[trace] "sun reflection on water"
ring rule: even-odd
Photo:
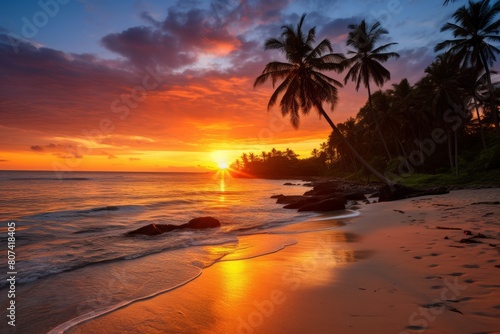
[[[225,199],[224,193],[226,192],[227,179],[231,177],[231,176],[227,168],[221,168],[216,172],[215,176],[215,180],[216,179],[218,183],[219,193],[219,201],[224,203]]]

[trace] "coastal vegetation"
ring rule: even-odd
[[[288,62],[270,62],[255,82],[255,87],[271,80],[273,85],[281,81],[269,101],[268,108],[273,107],[281,96],[279,107],[284,117],[288,115],[293,126],[298,128],[301,113],[306,116],[313,109],[328,121],[333,130],[330,136],[308,157],[301,159],[289,149],[285,151],[263,152],[258,155],[254,152],[245,153],[230,167],[239,174],[261,177],[340,176],[370,180],[371,176],[385,183],[392,181],[413,184],[415,180],[447,183],[464,183],[482,179],[487,175],[490,181],[500,183],[500,130],[498,117],[500,97],[500,83],[494,81],[492,67],[499,53],[500,31],[500,4],[484,0],[462,5],[441,28],[441,32],[451,32],[454,37],[436,44],[435,51],[440,52],[414,85],[405,78],[383,90],[371,92],[371,81],[381,88],[390,78],[390,73],[381,63],[400,55],[386,50],[397,43],[387,43],[378,47],[377,41],[388,32],[377,22],[371,25],[362,20],[359,24],[351,24],[346,46],[353,48],[348,54],[351,58],[334,52],[327,38],[314,47],[315,27],[303,34],[304,14],[296,28],[284,25],[281,37],[266,40],[265,48],[280,50]],[[343,82],[354,81],[357,89],[362,85],[368,89],[368,101],[355,116],[335,125],[323,108],[325,104],[333,110],[338,98],[338,89],[343,86],[338,80],[324,75],[324,71],[347,72]],[[426,178],[420,175],[435,175]]]

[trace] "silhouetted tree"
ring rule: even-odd
[[[325,118],[335,132],[339,133],[341,140],[350,148],[357,159],[375,176],[383,182],[388,183],[385,177],[368,164],[354,148],[344,138],[323,108],[323,103],[329,104],[332,111],[338,99],[337,87],[343,87],[340,82],[322,73],[324,71],[334,71],[339,72],[343,69],[342,62],[345,58],[342,54],[334,53],[330,41],[326,38],[314,47],[315,35],[315,28],[311,28],[306,35],[302,30],[303,23],[306,15],[304,13],[296,27],[288,25],[282,27],[283,32],[279,38],[270,38],[265,43],[265,50],[280,50],[286,58],[287,62],[273,61],[266,65],[261,75],[255,79],[254,87],[263,84],[269,80],[275,85],[277,81],[281,81],[269,100],[268,108],[273,107],[281,95],[279,106],[283,116],[289,115],[291,123],[297,129],[299,125],[300,113],[307,115],[313,108]]]

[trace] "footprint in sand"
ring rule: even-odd
[[[479,285],[479,286],[487,288],[500,288],[500,285],[494,284],[483,284]]]
[[[458,277],[464,275],[464,273],[459,272],[455,272],[448,275],[453,276],[454,276]]]
[[[466,283],[475,283],[476,281],[472,279],[467,279],[463,281]]]
[[[417,331],[422,331],[426,329],[426,327],[414,325],[410,326],[407,326],[406,329]]]
[[[434,268],[440,266],[437,264],[432,264],[427,267]]]
[[[457,302],[469,301],[475,299],[472,297],[463,297],[463,298],[455,300]]]
[[[423,258],[420,256],[415,256],[414,259],[415,259],[419,260]]]
[[[475,264],[466,264],[462,266],[465,268],[480,268],[479,265]]]
[[[432,291],[433,290],[437,290],[442,289],[445,287],[441,285],[434,285],[436,286],[431,286]]]

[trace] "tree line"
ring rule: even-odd
[[[252,152],[248,153],[243,153],[236,161],[231,164],[230,169],[233,175],[243,177],[285,178],[291,178],[296,177],[325,175],[328,167],[325,160],[325,154],[316,148],[311,152],[311,157],[299,159],[299,155],[292,150],[288,148],[283,151],[274,148],[268,152],[262,151],[259,155]]]

